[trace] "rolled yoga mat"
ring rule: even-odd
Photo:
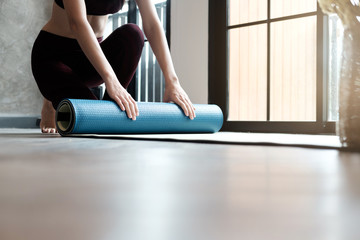
[[[100,100],[66,99],[59,104],[56,113],[56,123],[59,133],[64,136],[74,134],[109,134],[170,133],[214,133],[221,129],[223,122],[223,115],[221,109],[215,105],[195,104],[196,112],[196,118],[192,120],[185,116],[181,108],[173,103],[150,103],[138,102],[139,115],[135,121],[128,118],[125,112],[120,109],[116,103],[112,101]]]

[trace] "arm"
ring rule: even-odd
[[[87,57],[104,81],[109,95],[120,107],[124,111],[126,110],[128,117],[135,120],[138,113],[139,115],[136,103],[127,91],[122,87],[117,78],[115,73],[105,56],[87,19],[86,12],[86,8],[84,0],[63,0],[63,1],[68,18],[70,28],[83,51]]]
[[[164,102],[174,102],[180,106],[183,110],[186,116],[189,116],[192,120],[195,116],[195,109],[192,104],[188,96],[185,92],[180,85],[179,81],[174,68],[172,60],[163,29],[157,15],[156,10],[151,0],[135,0],[138,6],[142,17],[143,25],[144,32],[151,46],[165,78],[165,85]]]

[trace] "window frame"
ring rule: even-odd
[[[316,102],[316,121],[307,122],[297,121],[228,121],[229,109],[229,89],[228,91],[229,80],[228,63],[229,65],[228,54],[229,47],[228,40],[228,28],[227,21],[228,1],[209,0],[209,67],[208,71],[209,75],[209,103],[215,104],[219,105],[224,114],[224,120],[223,131],[270,132],[282,133],[335,134],[335,122],[328,120],[328,104],[327,83],[328,75],[327,71],[328,67],[327,62],[328,58],[327,54],[328,44],[328,31],[327,16],[323,14],[318,3],[316,12],[300,14],[278,18],[270,19],[270,0],[268,0],[268,19],[259,21],[255,23],[266,23],[268,28],[268,53],[270,42],[269,37],[271,33],[269,30],[271,22],[293,19],[300,17],[311,16],[317,16],[317,54],[316,87],[317,91]],[[269,118],[270,66],[270,54],[268,54],[268,80],[268,103],[268,120]],[[242,26],[254,25],[254,23],[248,24],[238,24]]]

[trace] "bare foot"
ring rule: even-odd
[[[44,133],[57,133],[55,121],[55,114],[56,112],[53,107],[51,102],[46,99],[44,99],[43,104],[41,115],[40,127],[43,134]]]

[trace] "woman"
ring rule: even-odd
[[[32,68],[34,77],[44,98],[40,127],[43,133],[55,133],[55,110],[60,101],[65,98],[98,99],[89,89],[105,82],[106,91],[104,99],[111,99],[117,103],[122,111],[126,111],[128,117],[135,121],[139,113],[136,102],[126,90],[136,70],[144,42],[144,36],[140,29],[135,24],[127,24],[114,31],[108,38],[102,41],[104,30],[108,19],[108,15],[119,11],[124,4],[124,0],[55,0],[52,12],[52,17],[42,29],[34,44],[32,55]],[[173,102],[179,105],[183,110],[185,115],[191,119],[195,118],[195,110],[189,98],[181,86],[175,72],[163,29],[157,16],[155,8],[150,0],[136,0],[142,18],[144,31],[162,70],[165,78],[165,91],[163,101],[168,102]]]

